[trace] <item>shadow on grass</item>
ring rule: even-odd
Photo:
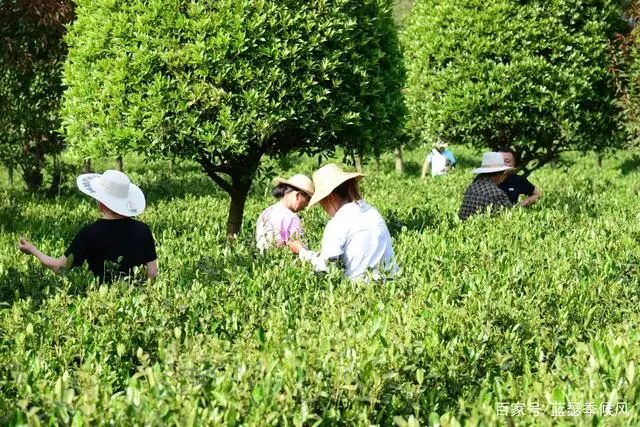
[[[560,211],[566,211],[573,221],[579,221],[583,218],[586,217],[594,219],[599,217],[598,209],[593,199],[578,199],[569,194],[560,193],[562,194],[548,195],[548,198],[544,201],[545,209],[556,209]]]
[[[403,171],[405,175],[411,176],[420,177],[422,168],[422,165],[415,161],[412,161],[408,160],[403,162]]]
[[[22,271],[11,266],[5,270],[3,275],[0,278],[0,304],[5,307],[12,306],[16,301],[27,299],[31,299],[31,307],[35,309],[39,308],[44,300],[50,298],[52,291],[67,288],[68,294],[80,295],[84,296],[93,281],[93,276],[87,271],[76,269],[68,275],[70,279],[66,284],[61,277],[39,266],[35,266]]]
[[[190,196],[200,197],[207,196],[220,192],[221,190],[202,170],[194,166],[190,166],[186,168],[182,167],[178,168],[162,170],[155,170],[153,175],[146,174],[140,182],[139,185],[145,194],[147,200],[147,204],[151,204],[157,201],[163,201]]]
[[[465,169],[471,169],[479,167],[481,162],[481,158],[463,153],[464,154],[456,154],[456,168]]]
[[[141,188],[147,198],[147,204],[162,200],[169,200],[175,198],[181,198],[191,195],[196,197],[210,195],[222,191],[203,171],[199,165],[185,162],[170,166],[168,162],[145,162],[125,164],[125,171],[131,178],[133,182]],[[76,177],[84,171],[76,167],[72,172],[64,174],[58,193],[48,196],[44,190],[40,196],[45,200],[52,200],[57,196],[62,198],[85,197],[81,194],[76,186]],[[15,195],[19,197],[27,192],[20,188],[16,188]],[[95,173],[102,173],[104,169],[96,169]]]
[[[386,221],[390,233],[392,237],[395,237],[401,233],[403,229],[421,232],[428,229],[436,229],[442,221],[442,218],[435,212],[428,208],[424,209],[413,208],[407,212],[398,213],[392,210],[387,210],[383,215]]]
[[[635,155],[621,163],[620,167],[621,173],[625,176],[637,172],[640,167],[640,155]]]
[[[376,165],[373,161],[370,161],[365,164],[365,173],[374,174],[395,174],[395,162],[387,160],[387,161],[382,160],[379,165],[380,167],[378,172]],[[409,177],[413,176],[416,177],[420,177],[422,165],[419,162],[405,159],[403,162],[403,175]]]

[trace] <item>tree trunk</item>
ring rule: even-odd
[[[261,154],[256,152],[253,156],[249,155],[245,157],[234,160],[234,167],[227,164],[223,166],[214,166],[205,159],[200,162],[208,176],[222,189],[229,194],[231,198],[229,208],[227,222],[227,238],[230,240],[234,239],[241,230],[244,209],[248,194],[251,187],[252,181],[260,162]],[[231,182],[222,178],[221,174],[227,175],[231,178]]]
[[[600,170],[602,169],[602,165],[603,157],[602,153],[597,153],[596,162],[596,167],[599,171]]]
[[[42,188],[43,180],[43,176],[42,171],[40,168],[33,166],[27,166],[23,173],[24,180],[27,186],[28,191],[33,192],[37,192]]]
[[[12,166],[8,166],[8,174],[9,186],[13,186],[14,182],[14,170]]]
[[[122,156],[118,156],[116,159],[116,169],[119,171],[124,172],[123,165],[123,161]]]
[[[394,152],[395,156],[395,169],[396,173],[401,174],[403,173],[403,162],[402,147],[397,147]]]
[[[363,160],[361,155],[358,155],[355,160],[356,164],[356,169],[358,173],[363,173]]]
[[[380,160],[379,156],[377,156],[375,157],[375,161],[376,173],[379,174],[380,172],[381,167],[380,164]]]
[[[231,198],[227,221],[227,238],[230,240],[236,237],[236,236],[241,230],[244,209],[247,197],[250,189],[251,181],[247,182],[237,182],[240,180],[232,180],[233,182],[234,191],[230,194]]]
[[[30,147],[28,143],[24,143],[22,149],[24,161],[22,169],[23,174],[23,178],[27,186],[28,191],[33,192],[41,191],[44,177],[42,171],[44,167],[44,161],[45,159],[41,144],[38,144],[34,147]],[[38,141],[43,137],[37,136],[33,138]]]
[[[90,173],[92,172],[91,159],[86,159],[83,164],[83,172],[86,173]]]
[[[53,196],[59,193],[59,189],[61,181],[61,172],[60,163],[57,155],[53,155],[53,170],[52,181],[48,193],[49,196]]]

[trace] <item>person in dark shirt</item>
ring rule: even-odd
[[[146,266],[148,279],[153,279],[158,275],[157,256],[153,237],[148,225],[131,218],[144,212],[146,202],[143,192],[129,180],[126,174],[113,170],[108,170],[103,174],[83,174],[77,178],[77,187],[84,193],[95,199],[102,216],[99,220],[83,227],[76,235],[63,256],[56,258],[46,255],[25,238],[21,236],[18,247],[21,251],[35,256],[46,267],[57,273],[62,269],[80,266],[86,262],[93,274],[101,280],[110,282],[118,277],[130,275],[134,266]]]
[[[488,152],[483,155],[481,167],[472,170],[477,176],[468,187],[465,192],[462,204],[459,211],[459,218],[464,221],[471,216],[478,213],[483,213],[490,209],[493,214],[506,207],[511,207],[512,205],[506,194],[498,186],[508,172],[514,168],[506,165],[501,153],[493,152]]]
[[[499,186],[508,196],[514,206],[518,202],[521,195],[528,196],[518,203],[522,206],[529,206],[537,202],[541,196],[540,190],[536,187],[526,178],[511,172]],[[517,168],[518,164],[518,156],[516,152],[509,147],[500,147],[495,151],[502,153],[506,165]]]

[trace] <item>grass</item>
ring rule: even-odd
[[[268,184],[274,174],[312,173],[315,160],[290,158],[280,162],[268,162],[248,201],[242,235],[232,245],[225,242],[226,197],[193,165],[184,161],[169,168],[167,162],[125,158],[125,169],[147,194],[148,210],[139,218],[150,225],[157,241],[161,277],[153,284],[130,280],[99,287],[84,270],[57,277],[14,249],[19,235],[26,234],[45,251],[61,255],[78,228],[98,217],[93,203],[74,189],[69,175],[58,197],[50,199],[24,193],[18,184],[0,191],[0,406],[4,424],[263,424],[496,425],[636,425],[640,423],[637,369],[640,360],[638,254],[640,184],[634,158],[625,152],[607,159],[599,172],[590,156],[569,156],[555,168],[537,170],[530,179],[543,190],[543,199],[531,209],[514,209],[497,218],[478,217],[460,224],[456,213],[480,153],[454,146],[461,165],[449,175],[419,182],[419,171],[425,151],[406,153],[406,175],[394,175],[392,156],[382,158],[380,173],[367,164],[362,193],[387,219],[402,275],[385,286],[351,284],[337,271],[318,276],[284,250],[260,257],[253,244],[253,228],[259,212],[271,203]],[[326,216],[316,207],[302,213],[310,246],[318,248]],[[613,415],[600,414],[605,404],[612,403]]]

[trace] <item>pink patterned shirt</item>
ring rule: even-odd
[[[299,216],[287,208],[282,203],[278,202],[264,210],[259,217],[256,226],[256,243],[259,249],[262,251],[271,246],[279,247],[286,243],[291,236],[304,234]]]

